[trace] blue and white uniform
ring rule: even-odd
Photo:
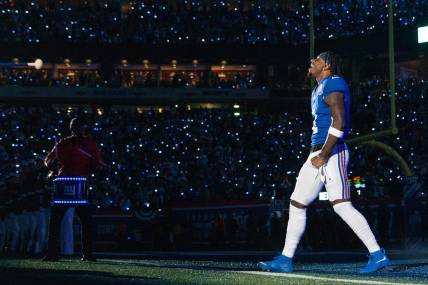
[[[312,129],[313,131],[311,139],[311,145],[323,145],[328,137],[328,130],[332,123],[332,116],[331,111],[325,100],[331,93],[336,92],[342,93],[344,97],[345,117],[344,137],[339,141],[343,143],[348,134],[350,125],[350,94],[349,89],[344,79],[338,76],[333,75],[322,79],[312,92],[311,101],[311,107],[313,119],[313,125]]]
[[[299,173],[294,191],[291,197],[291,199],[307,206],[316,199],[324,185],[326,188],[330,201],[350,198],[349,185],[347,177],[347,167],[349,159],[349,153],[344,142],[348,134],[350,126],[350,94],[349,89],[344,79],[338,76],[334,75],[322,79],[312,92],[311,101],[311,105],[313,120],[311,143],[312,146],[323,145],[329,135],[328,131],[332,123],[332,116],[331,111],[325,100],[328,96],[334,92],[339,92],[343,94],[345,111],[345,122],[344,135],[333,148],[331,155],[327,163],[318,169],[313,166],[310,159],[319,154],[321,150],[310,153],[309,157],[302,167]]]
[[[314,151],[310,153],[309,157],[300,170],[295,187],[290,199],[307,206],[317,197],[324,185],[331,201],[342,200],[333,204],[333,210],[353,231],[364,244],[370,253],[370,258],[368,264],[358,272],[362,274],[373,273],[389,265],[391,261],[385,256],[385,251],[381,249],[366,220],[362,214],[354,208],[350,200],[349,185],[347,179],[347,169],[349,154],[344,142],[349,130],[349,90],[344,80],[337,76],[330,76],[320,81],[312,93],[312,113],[314,117],[312,144]],[[293,271],[292,259],[305,229],[307,217],[307,208],[291,203],[289,210],[289,217],[285,242],[282,254],[271,261],[261,262],[257,265],[263,270],[288,273]],[[312,165],[311,158],[319,154],[321,150],[315,151],[325,143],[329,135],[329,129],[332,123],[331,110],[324,100],[334,92],[339,92],[343,94],[345,108],[346,124],[344,131],[344,135],[334,147],[328,161],[318,169]]]

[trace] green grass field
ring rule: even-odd
[[[310,284],[371,284],[382,285],[405,284],[428,284],[427,273],[428,263],[401,265],[388,271],[369,276],[359,276],[354,273],[360,264],[351,263],[347,264],[297,264],[295,273],[290,275],[269,273],[263,273],[256,270],[255,263],[229,262],[186,261],[174,260],[131,260],[101,259],[96,262],[82,262],[77,259],[67,259],[56,262],[43,262],[33,259],[8,259],[2,258],[0,262],[0,284],[4,285],[37,284],[55,285],[106,284],[120,285],[125,284],[190,284],[220,284],[224,285],[235,284],[250,285],[299,284],[303,285]],[[411,271],[423,272],[419,275]]]

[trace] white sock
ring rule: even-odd
[[[296,249],[305,230],[306,222],[306,208],[303,209],[290,205],[289,212],[289,217],[284,248],[282,254],[286,256],[291,258],[294,256]]]
[[[333,206],[334,211],[345,221],[364,244],[366,246],[370,253],[380,250],[380,248],[367,222],[364,216],[357,210],[353,206],[351,202],[343,202]]]

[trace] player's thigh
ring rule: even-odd
[[[350,188],[348,180],[347,168],[349,159],[349,153],[347,149],[343,147],[338,147],[338,151],[334,152],[334,153],[330,158],[328,162],[324,167],[324,176],[325,186],[328,193],[329,199],[331,202],[337,200],[346,199],[350,199]]]
[[[320,178],[318,173],[318,169],[313,166],[309,160],[304,163],[301,169],[297,178],[295,188],[290,198],[290,199],[300,203],[307,206],[315,200],[323,186],[323,184]]]

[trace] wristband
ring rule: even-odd
[[[337,129],[331,126],[330,127],[328,131],[328,133],[338,138],[342,138],[344,136],[344,132]]]

